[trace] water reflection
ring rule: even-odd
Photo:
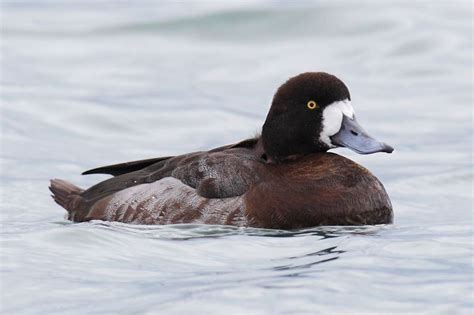
[[[348,235],[356,235],[375,236],[378,232],[387,228],[391,228],[391,225],[366,226],[329,226],[289,231],[281,230],[240,227],[221,225],[187,224],[157,225],[137,225],[118,222],[94,221],[81,223],[57,222],[55,224],[72,227],[86,227],[92,229],[100,229],[154,239],[187,240],[198,238],[216,238],[229,236],[242,235],[260,237],[269,237],[276,238],[281,237],[285,238],[292,237],[300,237],[315,236],[321,240],[335,238]]]
[[[300,264],[296,263],[279,266],[273,267],[274,270],[290,270],[305,269],[310,268],[315,265],[332,261],[338,259],[340,255],[346,252],[342,250],[336,250],[337,246],[333,246],[328,248],[314,252],[302,255],[303,256],[296,256],[288,257],[288,259],[294,259],[298,260],[302,258],[316,256],[320,257],[323,256],[323,259],[320,259],[307,263]],[[329,256],[331,257],[324,257]]]

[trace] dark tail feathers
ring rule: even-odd
[[[84,191],[80,188],[66,181],[59,179],[51,179],[49,189],[52,193],[52,197],[54,201],[69,212],[69,219],[72,216],[73,212],[77,210],[77,203],[78,199],[83,199],[78,195]]]

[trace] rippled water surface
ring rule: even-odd
[[[405,313],[471,314],[473,310],[473,237],[472,6],[469,1],[389,2],[308,1],[295,3],[274,1],[244,2],[187,2],[173,3],[145,1],[124,2],[76,1],[1,1],[1,314],[187,314],[216,313],[292,314]],[[359,156],[341,148],[335,151],[369,168],[383,182],[394,204],[395,223],[387,226],[327,227],[291,232],[202,225],[143,226],[98,222],[72,224],[64,219],[64,212],[49,198],[48,178],[65,178],[85,188],[107,176],[79,176],[82,170],[110,163],[202,150],[238,141],[258,132],[267,112],[274,90],[289,77],[300,72],[322,70],[338,75],[349,86],[358,118],[368,131],[396,148],[395,153]]]

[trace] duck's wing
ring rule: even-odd
[[[222,147],[206,152],[196,152],[174,157],[151,159],[102,167],[87,172],[88,174],[97,173],[104,173],[117,175],[93,186],[86,190],[72,189],[58,181],[53,181],[51,188],[56,200],[70,212],[70,218],[76,221],[82,221],[88,219],[101,219],[103,214],[120,206],[126,198],[133,203],[133,209],[127,210],[130,215],[140,215],[135,206],[139,200],[145,205],[158,201],[169,204],[170,209],[174,207],[174,201],[180,201],[182,191],[189,192],[189,202],[206,201],[220,204],[218,200],[231,200],[228,198],[239,198],[254,184],[260,181],[262,172],[263,163],[256,157],[252,146],[256,141],[244,141],[237,144]],[[110,219],[126,222],[125,219],[115,217]],[[196,212],[197,206],[190,213]]]
[[[116,176],[140,170],[158,162],[164,161],[169,159],[173,156],[166,157],[160,157],[128,162],[110,165],[100,167],[88,170],[82,173],[82,175],[97,174],[108,174]]]
[[[251,154],[246,146],[229,145],[206,152],[196,152],[172,157],[151,159],[102,167],[87,172],[87,174],[102,173],[117,175],[93,186],[81,193],[81,196],[91,202],[132,186],[154,182],[166,177],[173,177],[180,180],[185,184],[199,191],[205,197],[223,198],[238,194],[245,190],[246,185],[236,185],[235,180],[241,182],[240,177],[247,179],[255,175],[249,166],[239,167]],[[243,180],[246,184],[249,180]],[[214,177],[219,177],[217,181]]]
[[[161,157],[127,162],[99,167],[88,170],[82,173],[82,175],[99,174],[109,174],[115,176],[121,175],[143,169],[147,167],[156,163],[164,161],[174,157],[175,156],[168,156],[166,157]],[[234,148],[241,148],[250,147],[255,145],[258,139],[256,137],[251,139],[247,139],[238,143],[230,145],[222,146],[209,151],[210,152],[218,152],[223,151],[227,149]]]

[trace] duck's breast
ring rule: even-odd
[[[324,225],[354,225],[392,223],[393,213],[389,197],[380,181],[366,169],[351,160],[335,154],[327,153],[320,153],[307,156],[296,161],[279,165],[269,166],[269,173],[273,176],[267,176],[267,180],[257,184],[245,195],[245,205],[246,213],[255,226],[268,228],[291,229]]]

